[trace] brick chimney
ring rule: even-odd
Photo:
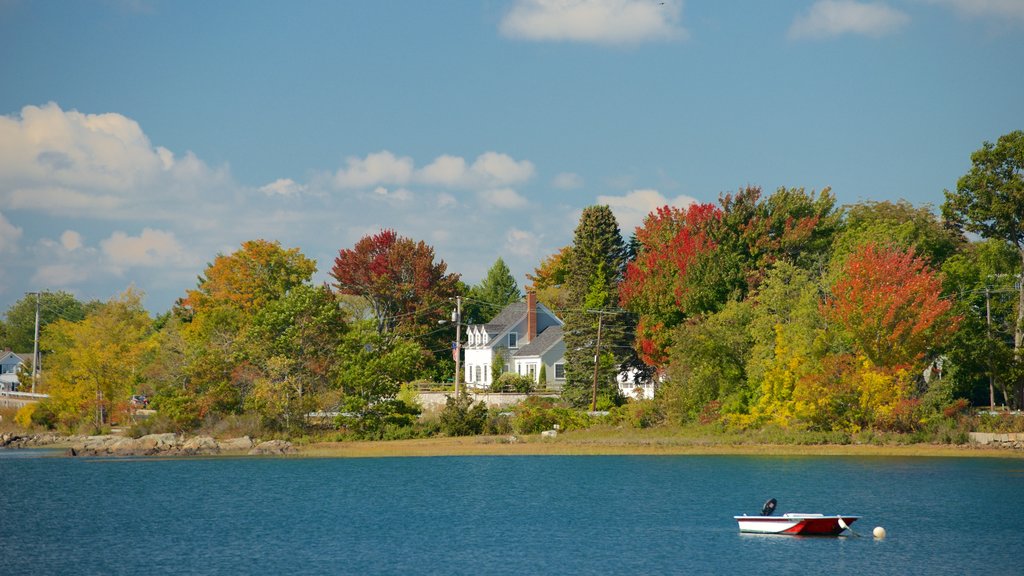
[[[532,291],[528,291],[526,296],[527,314],[527,320],[526,339],[527,343],[531,342],[537,336],[536,294]]]

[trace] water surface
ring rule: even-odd
[[[221,458],[217,459],[106,459],[45,457],[44,451],[3,451],[0,460],[0,574],[734,574],[743,572],[825,574],[1024,574],[1020,526],[1024,519],[1024,461],[1007,459],[863,457],[677,456],[563,456],[334,459]],[[779,499],[779,511],[859,514],[864,518],[852,527],[863,536],[834,538],[740,535],[732,515],[757,512],[768,497]],[[872,527],[882,525],[890,536],[881,542],[870,537]]]

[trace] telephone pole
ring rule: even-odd
[[[460,397],[461,356],[461,296],[456,296],[456,308],[453,312],[452,317],[452,321],[456,326],[456,340],[454,348],[455,362],[455,375],[454,382],[456,399]]]
[[[36,298],[35,313],[34,336],[34,343],[32,365],[32,381],[31,392],[36,394],[36,386],[39,368],[38,366],[39,350],[39,335],[40,313],[40,292],[28,292],[29,295],[34,294]]]

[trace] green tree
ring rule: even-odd
[[[618,367],[630,354],[632,334],[631,316],[618,313],[618,288],[626,263],[626,249],[616,220],[609,206],[592,206],[584,209],[574,235],[574,239],[568,258],[566,281],[568,308],[565,312],[566,382],[563,388],[563,397],[575,406],[594,405],[592,391],[595,360],[598,369],[597,394],[606,397],[615,397],[617,392],[615,377]]]
[[[896,202],[864,202],[845,207],[842,231],[837,236],[833,245],[833,258],[839,267],[844,259],[861,245],[867,242],[878,244],[893,244],[905,249],[913,248],[918,256],[925,258],[933,267],[937,267],[963,247],[966,241],[961,233],[943,223],[928,205],[916,207],[903,199]]]
[[[946,191],[942,211],[945,218],[956,226],[985,238],[996,239],[1016,247],[1019,259],[1018,276],[1024,279],[1024,131],[1018,130],[1001,136],[996,143],[985,142],[982,147],[971,155],[972,166],[968,173],[959,179],[955,192]],[[1019,284],[1016,321],[1014,335],[1014,354],[1018,374],[1024,373],[1020,368],[1024,361],[1024,280]],[[1022,403],[1024,403],[1024,384],[1020,389]]]
[[[470,323],[483,323],[497,315],[506,305],[519,301],[523,295],[505,262],[499,257],[489,270],[483,281],[469,290],[468,297],[463,310],[463,316]]]
[[[1,347],[8,348],[21,353],[34,351],[35,334],[36,294],[28,294],[13,304],[6,312],[6,334],[0,334],[3,338]],[[59,320],[78,322],[85,318],[87,305],[81,302],[68,292],[58,291],[56,292],[42,292],[39,297],[40,334],[50,324]]]

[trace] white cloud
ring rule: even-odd
[[[518,0],[500,22],[500,31],[508,37],[536,41],[568,41],[616,44],[685,39],[689,34],[680,24],[682,9],[682,0],[666,0],[662,2],[651,0]]]
[[[500,208],[513,209],[525,207],[528,203],[526,199],[514,190],[509,188],[502,188],[483,191],[480,194],[481,199],[487,204],[496,208]]]
[[[378,185],[403,185],[409,182],[413,173],[414,167],[412,159],[407,157],[398,158],[389,151],[382,151],[377,153],[371,153],[364,159],[350,157],[346,159],[346,168],[339,169],[336,173],[334,179],[336,186],[343,188],[366,188]]]
[[[908,23],[910,19],[908,15],[881,2],[865,3],[852,0],[819,0],[805,13],[797,16],[787,32],[790,39],[822,39],[836,37],[846,34],[854,34],[878,37],[895,32]]]
[[[437,158],[431,163],[419,171],[419,180],[426,184],[437,184],[447,186],[458,186],[464,180],[467,171],[466,162],[463,158],[449,155],[444,155]]]
[[[608,205],[615,215],[620,227],[623,236],[628,237],[642,224],[646,216],[658,208],[668,205],[679,207],[685,207],[698,201],[694,198],[686,196],[678,196],[672,199],[668,199],[655,189],[637,189],[629,192],[623,196],[598,196],[597,203]]]
[[[924,0],[930,3],[950,7],[962,15],[978,18],[990,18],[1002,22],[1016,21],[1017,24],[1024,24],[1024,1],[1020,0]]]
[[[563,190],[569,190],[582,188],[584,184],[583,178],[577,174],[573,173],[560,173],[554,177],[551,183],[552,187]]]
[[[442,192],[437,195],[437,208],[446,208],[456,206],[458,203],[457,199],[450,193]]]
[[[116,270],[124,267],[141,266],[146,267],[179,266],[192,264],[186,254],[184,249],[172,232],[145,228],[139,236],[131,236],[119,231],[115,232],[107,239],[100,242],[100,246],[104,254]]]
[[[293,180],[289,178],[282,178],[274,181],[259,188],[259,190],[268,196],[272,196],[293,197],[298,196],[306,190],[306,186],[297,183]]]
[[[83,246],[82,237],[78,232],[71,230],[67,230],[60,236],[60,243],[63,248],[68,251],[73,251],[79,249]]]
[[[215,190],[230,182],[226,169],[212,170],[190,153],[178,158],[166,148],[153,146],[136,121],[117,113],[91,114],[62,110],[55,102],[40,106],[24,106],[18,115],[0,115],[0,204],[11,208],[88,218],[129,218],[160,213],[169,219],[187,212],[187,202],[202,196],[209,198]]]
[[[393,205],[409,204],[413,200],[414,196],[408,189],[402,188],[391,190],[382,186],[373,189],[372,196],[377,199],[382,199]]]
[[[529,258],[537,257],[540,245],[540,239],[533,233],[516,228],[512,228],[507,231],[505,238],[504,252],[518,257]],[[538,262],[540,258],[536,258]]]
[[[0,212],[0,253],[17,251],[17,243],[23,232],[21,228],[15,226],[6,219],[2,212]]]
[[[476,184],[488,186],[500,186],[514,184],[529,180],[534,174],[534,165],[528,161],[517,161],[508,155],[494,152],[487,152],[480,155],[473,164],[470,170],[472,177],[471,185]]]

